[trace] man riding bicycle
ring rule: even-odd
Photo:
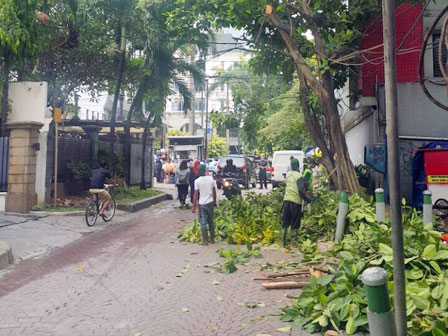
[[[99,216],[103,215],[105,209],[108,209],[109,203],[110,205],[111,196],[105,187],[106,182],[118,186],[118,185],[112,178],[112,176],[108,169],[107,161],[100,161],[100,168],[94,170],[91,181],[89,191],[93,194],[97,194],[102,196],[105,200],[99,212]]]

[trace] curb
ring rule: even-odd
[[[126,204],[117,204],[117,209],[129,212],[136,212],[143,209],[166,200],[172,200],[173,196],[172,195],[167,193],[163,193],[163,194],[158,195],[132,203]]]
[[[13,262],[13,258],[12,251],[11,247],[6,243],[2,241],[0,241],[0,269],[3,269]]]

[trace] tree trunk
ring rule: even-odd
[[[150,116],[148,116],[144,130],[142,138],[142,154],[141,173],[140,189],[145,191],[146,187],[146,178],[145,174],[146,164],[146,150],[147,140],[150,123]]]
[[[116,117],[119,95],[120,94],[123,77],[125,63],[126,51],[126,28],[124,23],[121,28],[121,35],[120,52],[117,73],[117,78],[116,85],[111,113],[110,128],[109,158],[109,166],[111,170],[112,168],[115,139],[115,125]]]
[[[333,157],[333,151],[328,147],[326,142],[324,133],[322,131],[321,125],[315,113],[312,112],[309,106],[308,101],[308,96],[309,92],[307,84],[303,76],[299,76],[300,80],[300,100],[304,117],[305,122],[307,126],[311,136],[315,142],[319,147],[322,153],[322,161],[325,167],[329,173],[333,172],[335,168]],[[335,174],[330,174],[330,185],[334,187],[335,186],[339,186],[338,181]]]
[[[290,27],[284,25],[276,14],[272,14],[270,17],[271,22],[276,26],[282,38],[286,45],[295,64],[298,75],[304,78],[309,86],[321,101],[322,105],[322,111],[329,125],[331,133],[330,138],[337,154],[336,163],[340,188],[351,193],[360,193],[360,187],[353,164],[350,159],[345,139],[340,123],[340,119],[334,92],[334,87],[330,71],[325,72],[322,77],[318,78],[314,75],[300,51],[299,47],[294,39],[294,33],[290,31]]]
[[[130,131],[132,118],[135,112],[139,110],[141,111],[141,107],[143,102],[143,95],[147,88],[147,86],[149,79],[146,75],[142,80],[133,100],[128,113],[125,128],[124,158],[123,163],[124,167],[123,168],[126,182],[129,186],[131,175],[130,177],[131,172],[130,168],[131,152],[131,136]]]
[[[6,136],[7,132],[6,124],[7,120],[8,110],[8,100],[9,84],[10,62],[10,58],[8,54],[4,52],[3,59],[3,66],[2,70],[3,82],[3,86],[1,104],[1,125],[0,136]]]

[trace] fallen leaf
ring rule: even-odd
[[[186,269],[188,269],[192,266],[190,264],[186,264],[184,267]]]
[[[83,270],[83,266],[81,265],[80,265],[76,267],[76,270],[81,271]]]
[[[217,327],[215,326],[213,326],[209,329],[212,331],[216,331],[217,329]]]
[[[191,259],[186,259],[183,261],[187,262],[191,262],[193,260]]]
[[[286,332],[284,333],[289,332],[291,331],[291,326],[285,326],[287,327],[282,327],[275,329],[280,332]]]
[[[135,333],[134,336],[142,336],[142,333],[138,332],[139,333]]]
[[[196,267],[201,267],[201,264],[196,264]]]
[[[157,286],[153,289],[158,290],[162,290],[165,288],[162,286]]]
[[[218,296],[216,297],[217,301],[222,301],[225,299],[221,296]]]
[[[271,334],[257,333],[256,336],[273,336]]]
[[[272,311],[267,313],[269,314],[267,315],[274,316],[281,316],[282,314],[282,312],[280,311]]]
[[[332,330],[327,330],[325,334],[325,336],[337,336],[340,334],[336,331]]]
[[[218,285],[221,283],[219,281],[215,279],[212,283],[214,285]]]
[[[280,299],[278,300],[272,300],[277,303],[281,303],[283,301]]]
[[[184,273],[180,272],[176,274],[176,277],[181,277],[184,275],[182,274]]]
[[[189,309],[185,307],[183,307],[182,310],[182,312],[189,312]]]
[[[262,302],[258,302],[257,305],[259,307],[265,307],[266,305]]]
[[[257,319],[260,321],[266,321],[267,319],[267,317],[263,316],[261,316]]]
[[[241,326],[246,326],[248,324],[246,323],[241,323]]]

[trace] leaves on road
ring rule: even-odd
[[[218,296],[216,297],[217,301],[222,301],[225,299],[221,296]]]
[[[189,312],[189,308],[183,307],[182,310],[182,312]]]
[[[214,285],[218,285],[221,283],[219,281],[215,279],[212,283]]]
[[[276,329],[277,331],[286,333],[291,331],[291,326],[287,326],[285,327],[281,327]]]

